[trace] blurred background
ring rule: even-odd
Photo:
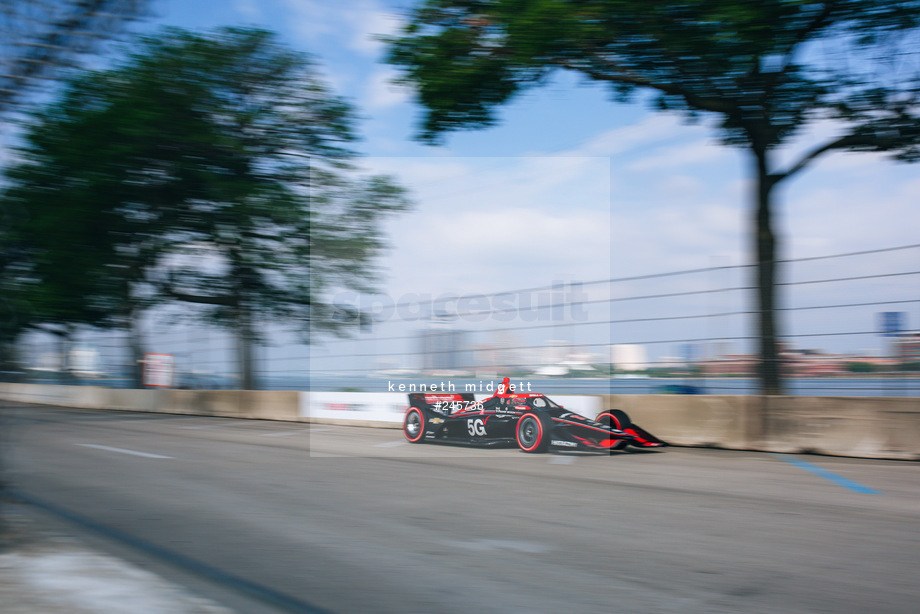
[[[426,120],[411,85],[394,83],[412,64],[387,46],[411,18],[412,3],[363,0],[333,5],[317,2],[110,2],[101,21],[58,18],[56,2],[4,3],[4,115],[0,160],[3,169],[2,380],[131,387],[144,386],[144,365],[170,372],[159,384],[185,388],[386,390],[389,382],[435,377],[474,381],[511,375],[541,381],[547,391],[756,393],[759,347],[751,194],[754,185],[745,150],[726,146],[719,116],[704,113],[688,125],[679,113],[648,109],[651,95],[638,90],[631,104],[613,105],[603,80],[586,81],[574,71],[547,71],[539,89],[518,88],[485,131],[456,133],[435,142],[415,139]],[[914,395],[918,392],[920,281],[916,168],[889,161],[894,148],[834,153],[816,160],[774,197],[778,347],[789,390],[797,394]],[[816,117],[773,146],[776,162],[788,166],[840,131],[830,117]],[[868,57],[841,34],[805,52],[815,67],[867,63]],[[873,73],[881,83],[917,74],[909,37],[889,42],[890,60]]]
[[[152,607],[131,579],[144,569],[242,612],[610,612],[713,612],[916,611],[917,589],[918,400],[920,393],[920,50],[920,3],[916,0],[743,1],[519,0],[0,0],[0,400],[0,590],[3,612],[227,611],[202,604]],[[503,376],[539,393],[566,395],[569,409],[592,416],[612,403],[674,447],[596,454],[572,449],[540,427],[553,452],[536,456],[501,447],[410,445],[396,428],[405,420],[405,396],[363,394],[431,384],[488,395]],[[136,393],[9,382],[133,388],[296,390],[308,393]],[[753,396],[601,397],[609,393]],[[148,573],[146,585],[160,595],[177,593]],[[470,438],[485,435],[486,418],[468,420]],[[78,599],[88,591],[113,605]]]
[[[593,394],[612,392],[637,393],[685,392],[715,394],[747,394],[756,392],[754,322],[750,304],[750,266],[705,267],[623,278],[556,282],[543,287],[511,288],[491,294],[417,292],[402,295],[342,293],[335,298],[343,307],[361,307],[372,316],[348,337],[326,339],[309,347],[283,326],[264,326],[265,341],[254,348],[255,379],[261,389],[386,391],[390,383],[446,380],[473,383],[511,376],[535,382],[540,389]],[[783,308],[783,365],[793,393],[822,396],[917,396],[920,339],[905,328],[917,316],[916,286],[903,281],[919,274],[912,262],[920,246],[913,246],[784,262]],[[22,336],[18,346],[20,370],[6,373],[7,381],[18,381],[132,387],[130,341],[122,332],[83,330],[71,337],[64,351],[55,336],[35,331]],[[240,382],[236,340],[227,330],[183,319],[186,314],[165,308],[145,318],[145,345],[154,353],[169,356],[174,375],[169,385],[184,388],[239,388]]]

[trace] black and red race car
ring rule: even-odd
[[[603,411],[593,420],[567,410],[542,394],[505,392],[509,388],[507,377],[497,393],[483,401],[476,401],[472,393],[444,394],[409,393],[410,406],[406,411],[403,428],[406,439],[411,443],[434,442],[448,442],[482,446],[516,445],[524,452],[541,453],[553,448],[575,450],[590,450],[607,452],[631,446],[642,448],[661,448],[667,444],[631,422],[626,413],[616,409]]]

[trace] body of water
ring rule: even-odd
[[[548,395],[560,394],[673,394],[690,393],[716,395],[757,395],[757,381],[752,378],[570,378],[518,378],[510,379],[522,391],[541,392]],[[357,377],[332,374],[317,374],[312,376],[275,376],[263,378],[261,388],[271,390],[394,392],[420,391],[420,385],[449,389],[452,384],[454,392],[466,392],[469,385],[478,396],[489,396],[501,379],[432,377]],[[920,376],[912,374],[901,377],[843,378],[791,378],[786,381],[788,394],[799,396],[895,397],[920,397]],[[46,374],[42,377],[17,377],[18,381],[125,388],[131,386],[128,378],[63,379]],[[231,389],[236,387],[238,381],[228,376],[211,375],[205,378],[198,376],[180,377],[177,387],[199,389]]]
[[[551,394],[652,394],[694,392],[701,394],[730,395],[742,395],[757,394],[757,381],[751,378],[618,378],[608,379],[586,378],[511,378],[512,383],[519,387],[524,384],[522,391],[526,392],[528,383],[531,391]],[[421,377],[415,378],[359,378],[330,375],[317,375],[309,378],[272,378],[267,383],[269,388],[334,391],[398,392],[400,383],[408,390],[410,385],[434,385],[447,387],[452,383],[454,392],[465,392],[468,384],[474,387],[476,394],[489,395],[488,385],[492,382],[493,387],[502,380],[494,379]],[[792,378],[786,381],[789,394],[800,396],[887,396],[920,397],[920,376],[875,378]]]

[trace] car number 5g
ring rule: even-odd
[[[481,418],[467,420],[469,436],[484,436],[486,433],[484,422]]]

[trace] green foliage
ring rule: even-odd
[[[681,377],[687,373],[682,368],[670,367],[651,367],[643,372],[649,377],[656,378]]]
[[[283,47],[271,32],[227,27],[204,35],[173,29],[142,40],[136,53],[115,69],[89,73],[71,83],[60,100],[32,118],[22,163],[6,174],[10,185],[0,205],[15,221],[13,234],[26,253],[19,285],[27,287],[38,322],[128,326],[141,310],[168,300],[195,303],[201,316],[234,330],[244,348],[259,338],[259,321],[295,321],[303,331],[343,328],[345,322],[333,319],[323,296],[330,288],[370,288],[375,278],[374,260],[384,247],[380,219],[409,206],[402,189],[386,176],[361,176],[353,166],[354,116],[351,107],[318,79],[311,58]],[[242,349],[241,362],[251,362],[251,351]]]
[[[876,365],[871,363],[856,361],[852,362],[845,363],[845,371],[852,373],[872,373],[878,370]]]
[[[389,61],[404,70],[404,81],[414,86],[426,113],[419,137],[431,142],[447,131],[488,126],[495,121],[494,110],[526,88],[542,84],[553,70],[572,70],[608,85],[615,99],[623,100],[638,88],[653,91],[653,108],[677,110],[688,114],[711,113],[720,117],[722,135],[728,143],[769,149],[783,142],[816,117],[829,117],[848,123],[847,139],[836,148],[888,151],[909,160],[919,156],[917,118],[918,74],[900,74],[886,80],[878,78],[882,69],[910,71],[910,62],[894,68],[889,54],[902,42],[907,53],[914,53],[917,41],[914,30],[920,22],[920,5],[917,1],[843,0],[832,2],[807,2],[800,0],[673,2],[653,3],[623,0],[429,0],[419,3],[401,37],[390,38]],[[815,41],[831,41],[850,57],[823,60]]]
[[[70,166],[83,155],[58,139],[52,144],[45,139],[46,135],[35,134],[41,145],[55,149],[53,163],[43,167],[41,160],[33,159],[7,172],[9,185],[0,204],[0,214],[4,218],[5,241],[4,255],[7,260],[2,276],[6,297],[16,297],[15,317],[16,321],[57,325],[102,325],[105,315],[95,299],[104,281],[103,265],[112,248],[106,233],[107,220],[97,204],[83,177],[75,176],[65,180]]]

